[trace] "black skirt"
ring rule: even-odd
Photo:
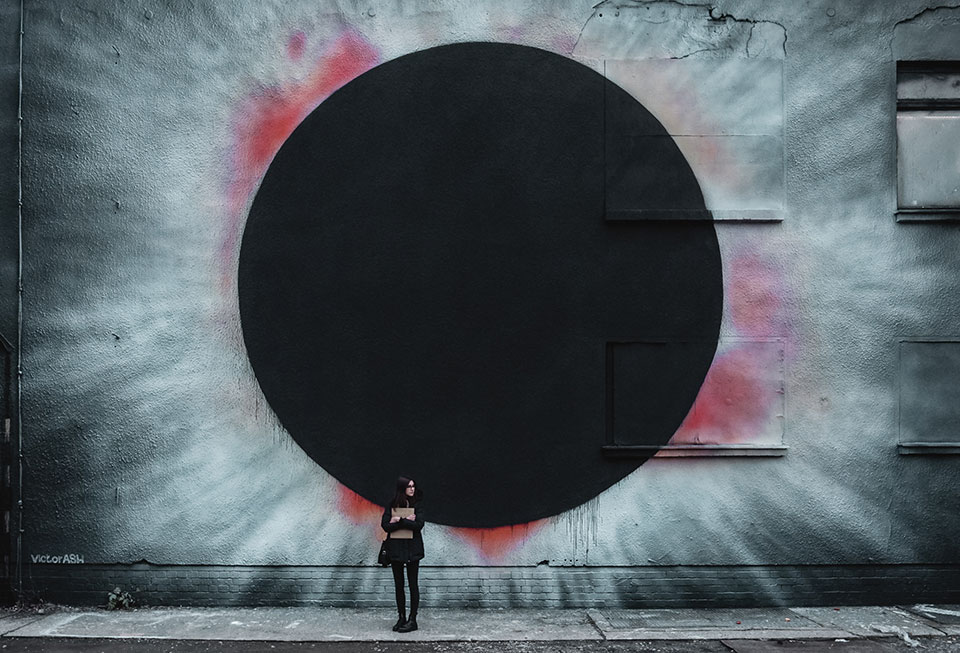
[[[422,539],[419,533],[415,533],[413,539],[396,539],[391,537],[387,541],[387,551],[391,562],[396,562],[405,563],[414,561],[418,561],[424,558]]]
[[[381,526],[387,533],[386,548],[390,561],[404,563],[422,560],[424,556],[424,545],[420,528],[413,529],[413,537],[408,539],[399,539],[392,536],[392,531],[402,527],[398,524],[390,524],[391,510],[388,506],[384,511],[381,520]],[[417,521],[422,527],[423,521],[423,514],[418,505],[417,516]]]

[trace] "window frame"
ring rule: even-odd
[[[605,369],[606,376],[604,393],[605,409],[604,413],[605,435],[601,450],[603,456],[610,459],[652,458],[677,458],[700,457],[776,458],[785,456],[790,447],[784,443],[786,428],[784,423],[779,442],[734,442],[711,444],[689,443],[670,444],[618,443],[615,432],[615,405],[613,367],[615,348],[624,345],[644,345],[697,344],[706,342],[698,339],[677,338],[621,338],[608,340],[604,343]],[[721,336],[717,344],[718,350],[724,342],[733,343],[740,341],[770,343],[778,343],[782,348],[786,341],[785,337],[734,338]],[[786,383],[786,369],[781,367],[780,372],[782,385]],[[785,392],[781,386],[780,394]]]
[[[897,385],[896,389],[897,405],[897,453],[901,455],[944,455],[951,456],[960,454],[960,435],[954,440],[939,441],[915,440],[904,440],[902,431],[904,407],[903,386],[905,379],[905,375],[903,363],[903,353],[904,347],[913,344],[951,344],[960,346],[960,337],[914,336],[904,336],[897,339]]]
[[[900,76],[904,73],[949,73],[960,74],[960,60],[897,60],[895,85],[896,95],[895,122],[903,112],[934,111],[960,111],[960,97],[954,98],[899,98]],[[899,130],[895,124],[896,144],[896,184],[896,207],[895,215],[898,222],[960,221],[960,204],[956,207],[922,207],[914,208],[901,206],[900,189],[900,137]]]

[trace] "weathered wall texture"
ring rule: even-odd
[[[9,520],[17,515],[12,509],[14,505],[14,489],[17,483],[15,462],[16,404],[18,241],[18,138],[19,8],[8,3],[0,7],[0,106],[0,208],[0,306],[0,469],[4,478],[0,485],[0,553],[4,578],[10,578],[13,570],[11,553],[13,544],[11,526],[16,530],[16,523]],[[5,583],[0,592],[0,600],[8,602],[11,597],[9,584]]]
[[[357,495],[307,455],[265,397],[247,353],[237,274],[250,207],[278,149],[305,117],[355,77],[416,50],[476,40],[536,47],[579,63],[626,91],[663,125],[695,176],[714,222],[639,224],[638,229],[710,234],[720,258],[720,274],[701,280],[716,285],[721,313],[715,353],[689,415],[671,428],[670,446],[649,459],[605,457],[605,343],[690,335],[677,328],[660,334],[650,328],[612,326],[591,340],[589,399],[597,430],[576,435],[597,442],[584,466],[620,465],[624,473],[561,511],[545,514],[537,502],[527,523],[471,523],[470,502],[521,506],[535,489],[560,498],[582,486],[577,465],[522,464],[501,432],[496,446],[478,446],[471,428],[449,429],[447,447],[431,447],[428,470],[414,457],[394,465],[377,458],[377,437],[360,446],[346,433],[306,431],[388,490],[397,473],[477,478],[476,496],[462,504],[423,485],[447,524],[428,524],[424,536],[429,566],[551,566],[657,568],[668,576],[671,566],[960,565],[960,477],[957,457],[899,455],[902,368],[914,408],[917,384],[932,381],[932,394],[958,372],[919,354],[901,368],[901,340],[960,340],[960,232],[955,223],[897,223],[896,59],[960,59],[953,37],[960,12],[923,0],[770,2],[370,2],[260,1],[239,3],[82,0],[74,3],[26,1],[24,75],[23,571],[42,592],[43,577],[57,573],[49,557],[75,554],[84,566],[139,562],[167,565],[296,566],[370,565],[380,536],[378,497]],[[12,248],[2,244],[4,335],[16,308],[9,286]],[[350,168],[356,196],[382,187],[382,171]],[[585,219],[637,218],[616,196]],[[672,284],[692,273],[638,267],[644,283]],[[2,160],[5,239],[11,234],[9,157]],[[486,139],[458,159],[492,167]],[[304,164],[297,189],[326,183]],[[790,588],[766,590],[758,601],[786,600]],[[643,152],[649,133],[622,135]],[[5,130],[11,121],[9,92],[3,92]],[[523,193],[514,170],[501,182]],[[293,392],[302,380],[294,371],[283,390]],[[332,169],[317,150],[316,171]]]

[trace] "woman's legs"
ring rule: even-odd
[[[406,616],[405,605],[404,582],[404,576],[403,571],[404,563],[400,562],[391,562],[395,587],[395,593],[398,612],[401,620],[405,620]]]
[[[419,601],[418,571],[419,567],[419,561],[412,561],[407,563],[407,573],[410,590],[410,611],[411,619],[415,619],[418,611]]]
[[[418,581],[419,561],[406,562],[407,575],[410,588],[410,618],[406,619],[405,609],[404,578],[404,563],[392,562],[392,568],[395,586],[396,600],[400,619],[394,627],[397,632],[410,632],[417,629],[416,617],[419,605],[419,588]]]
[[[404,633],[411,632],[418,629],[417,621],[416,620],[419,602],[418,570],[419,566],[418,560],[406,563],[408,580],[410,586],[411,606],[410,616],[404,624],[397,629],[397,632]]]

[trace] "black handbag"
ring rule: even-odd
[[[378,564],[384,566],[388,566],[391,562],[387,549],[387,544],[389,537],[389,535],[381,544],[377,559]]]

